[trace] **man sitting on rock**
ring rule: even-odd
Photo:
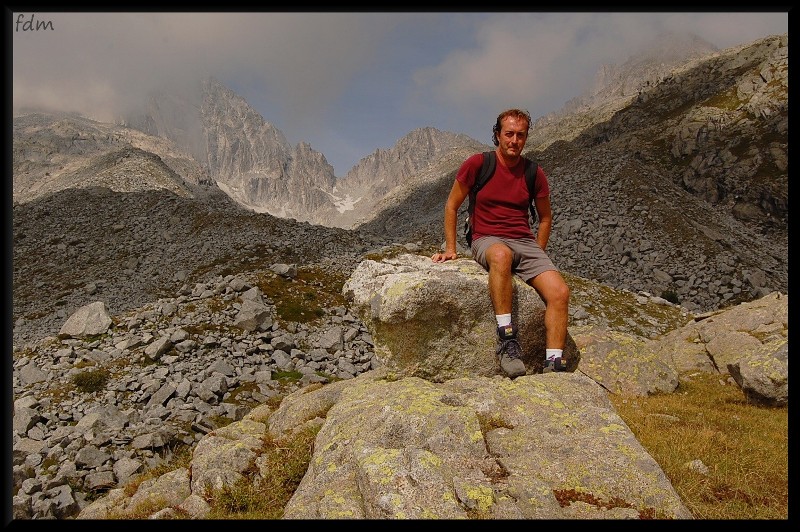
[[[509,109],[499,115],[493,129],[496,159],[495,172],[473,199],[471,252],[474,259],[488,271],[490,297],[496,315],[499,344],[497,352],[503,372],[511,378],[524,375],[526,371],[517,337],[517,330],[512,319],[513,273],[535,289],[545,304],[546,351],[545,372],[567,370],[566,363],[561,359],[567,335],[569,288],[561,275],[545,252],[552,225],[552,215],[547,178],[540,165],[537,170],[533,194],[529,194],[525,176],[526,162],[522,155],[531,122],[530,116],[525,110]],[[460,167],[444,208],[445,251],[432,256],[433,262],[443,262],[456,258],[456,229],[458,209],[470,193],[482,166],[484,155],[479,153],[468,158]],[[539,223],[535,238],[528,220],[530,197],[532,197]]]

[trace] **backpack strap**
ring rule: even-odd
[[[483,159],[481,168],[475,179],[475,181],[469,195],[469,213],[472,213],[474,206],[475,199],[478,193],[493,175],[496,165],[496,155],[494,151],[488,151],[483,153]]]
[[[476,177],[475,183],[471,192],[474,195],[478,195],[477,194],[493,175],[496,165],[496,155],[495,151],[488,151],[483,153],[483,160],[480,172]]]
[[[464,228],[464,235],[468,245],[471,245],[471,219],[474,209],[477,194],[493,175],[496,165],[496,153],[493,151],[483,152],[483,159],[481,168],[470,191],[467,215]]]
[[[525,172],[526,183],[529,193],[529,208],[531,221],[535,222],[537,218],[536,211],[534,203],[535,183],[538,170],[538,163],[534,160],[525,158],[525,165],[526,163]]]

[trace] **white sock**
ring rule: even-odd
[[[506,314],[496,315],[496,318],[498,326],[499,327],[510,325],[512,321],[511,314],[509,313],[510,314]]]
[[[553,359],[558,358],[562,357],[562,354],[563,350],[561,349],[548,349],[550,348],[546,349],[546,359],[549,360],[555,360]]]

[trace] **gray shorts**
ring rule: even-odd
[[[541,248],[536,240],[528,238],[518,239],[511,239],[492,236],[483,236],[474,241],[471,246],[472,255],[475,261],[488,271],[488,266],[485,256],[486,251],[491,245],[500,242],[508,246],[513,251],[512,272],[526,283],[543,272],[557,269],[551,260]]]

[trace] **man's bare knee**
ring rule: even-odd
[[[562,280],[552,289],[552,298],[554,302],[560,303],[566,306],[569,302],[570,290],[567,284]]]
[[[510,268],[513,260],[513,252],[509,247],[501,243],[495,243],[486,250],[486,260],[490,267],[506,267]]]
[[[554,271],[546,271],[528,282],[533,287],[534,287],[548,306],[567,308],[569,301],[570,291],[569,287],[558,272]]]

